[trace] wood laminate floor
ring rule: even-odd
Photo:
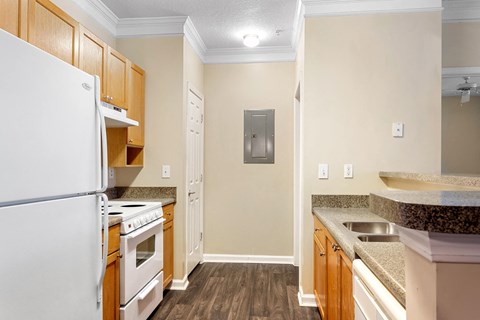
[[[165,291],[163,301],[148,319],[151,320],[274,320],[321,320],[317,308],[299,307],[297,298],[298,288],[298,268],[291,265],[254,264],[205,263],[196,267],[189,277],[190,283],[186,291]]]

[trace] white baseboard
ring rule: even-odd
[[[222,254],[203,254],[203,262],[210,262],[233,263],[253,263],[276,264],[293,264],[293,256],[281,256],[259,255],[244,255]]]
[[[299,305],[303,307],[317,307],[315,298],[314,294],[304,294],[303,292],[303,288],[301,287],[299,287],[298,297]]]
[[[173,279],[172,282],[169,287],[166,287],[170,290],[186,290],[189,284],[189,283],[187,275],[184,275],[186,276],[182,279]]]

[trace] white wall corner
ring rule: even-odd
[[[206,51],[204,62],[208,64],[237,63],[267,62],[291,62],[295,61],[296,55],[296,50],[288,45],[283,47],[272,47],[244,48],[220,49],[211,49]]]
[[[98,0],[71,0],[89,15],[107,30],[114,36],[116,36],[116,29],[119,19],[102,1]]]
[[[461,22],[476,21],[480,21],[480,2],[477,0],[458,0],[454,1],[443,1],[444,12],[443,13],[443,21],[448,23],[449,22]]]
[[[317,16],[340,15],[351,15],[358,14],[379,13],[410,12],[442,10],[442,0],[332,0],[328,1],[322,0],[302,0],[305,7],[305,16]]]
[[[189,284],[188,277],[186,274],[185,277],[182,279],[173,279],[171,283],[167,288],[170,290],[185,290],[187,289]]]
[[[159,35],[184,35],[184,26],[188,18],[187,16],[177,16],[175,17],[142,18],[128,18],[120,19],[117,26],[117,37],[135,37]]]
[[[222,254],[203,254],[203,263],[207,262],[224,263],[253,263],[276,264],[293,264],[293,256],[281,256],[259,255],[244,255]]]
[[[298,295],[298,301],[300,306],[305,307],[317,307],[315,298],[314,294],[305,294],[303,291],[303,289],[300,285]]]
[[[187,40],[199,57],[204,63],[205,54],[207,50],[207,48],[203,40],[189,17],[188,16],[184,25],[184,33]]]

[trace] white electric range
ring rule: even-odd
[[[108,212],[109,216],[116,216],[122,218],[121,229],[121,234],[127,234],[138,229],[147,224],[163,217],[162,202],[133,201],[127,201],[111,200],[107,203],[109,204]]]
[[[163,299],[163,221],[162,202],[130,201],[123,201],[113,200],[108,202],[108,208],[109,216],[117,216],[121,218],[120,245],[120,320],[145,320]]]

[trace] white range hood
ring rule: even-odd
[[[106,128],[121,128],[133,126],[137,126],[139,125],[138,121],[133,120],[129,118],[127,118],[126,114],[126,110],[110,105],[106,103],[102,102],[102,110],[105,117]]]

